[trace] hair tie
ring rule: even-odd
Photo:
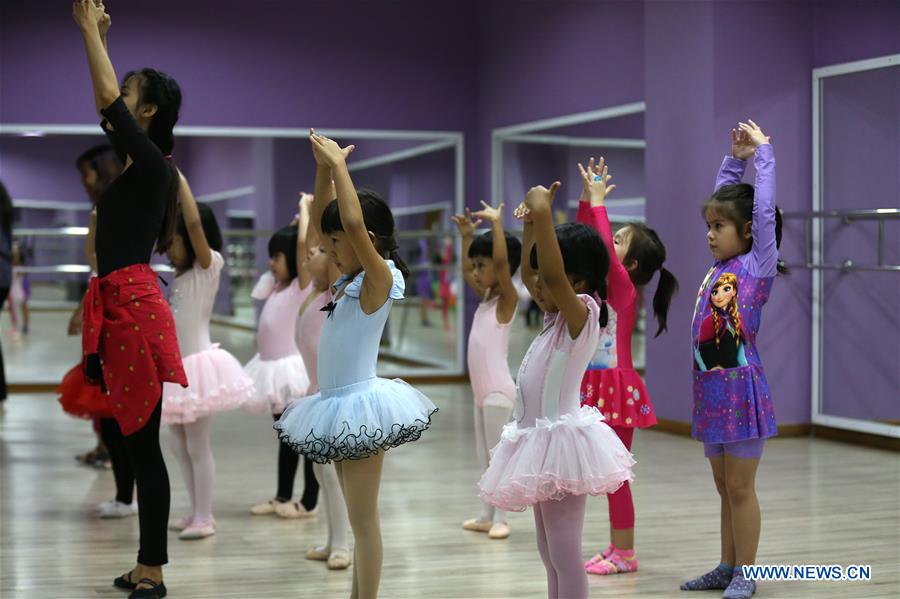
[[[167,154],[169,155],[164,155],[164,159],[171,161],[173,158],[171,154]]]

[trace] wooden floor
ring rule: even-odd
[[[72,455],[93,445],[89,424],[64,416],[50,395],[13,395],[0,416],[0,593],[4,599],[124,597],[110,582],[131,565],[137,546],[137,519],[99,521],[93,514],[93,504],[113,497],[112,474],[75,466]],[[471,401],[464,386],[422,387],[442,409],[423,440],[388,453],[381,499],[385,554],[381,597],[516,598],[545,596],[544,571],[536,550],[531,512],[511,515],[512,538],[493,542],[484,535],[462,531],[459,522],[476,514],[475,485],[479,472],[473,453]],[[822,582],[761,582],[757,597],[900,597],[900,458],[897,454],[811,439],[778,439],[768,443],[757,485],[764,513],[759,564],[872,564],[873,581],[862,583]],[[248,515],[247,507],[274,494],[275,441],[269,418],[230,413],[217,417],[213,429],[218,472],[215,512],[220,532],[210,539],[182,543],[172,533],[166,579],[172,598],[337,598],[349,595],[349,572],[328,572],[322,564],[303,560],[303,551],[323,538],[323,521],[288,521]],[[642,566],[638,574],[590,578],[591,597],[678,597],[678,584],[687,576],[701,573],[718,563],[718,501],[700,445],[686,438],[641,430],[635,439],[638,555]],[[584,537],[586,556],[608,542],[606,500],[591,499]],[[182,513],[187,501],[175,460],[169,459],[174,515]],[[711,591],[697,597],[719,597]]]

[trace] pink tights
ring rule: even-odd
[[[612,527],[617,530],[625,530],[634,528],[635,518],[633,500],[629,483],[625,482],[615,493],[607,495],[608,500],[609,516]],[[613,429],[627,449],[630,451],[634,433],[634,428],[628,427],[612,426]]]
[[[545,566],[548,582],[548,599],[584,599],[588,598],[588,584],[587,575],[583,567],[581,551],[582,533],[586,503],[586,495],[564,497],[562,500],[541,502],[533,506],[536,528],[538,549]]]

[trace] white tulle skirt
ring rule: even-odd
[[[289,404],[308,393],[310,383],[302,357],[299,353],[275,360],[263,360],[258,353],[244,368],[244,372],[254,381],[255,393],[253,398],[245,404],[245,408],[252,413],[269,413],[275,415],[281,414]]]
[[[280,438],[298,452],[319,464],[348,459],[360,459],[420,438],[421,434],[430,426],[431,417],[437,410],[434,404],[420,392],[403,381],[374,378],[359,383],[326,390],[296,402],[287,409],[274,427],[279,433]]]
[[[166,424],[183,424],[192,422],[217,412],[239,408],[252,398],[254,393],[254,384],[235,357],[215,344],[209,349],[183,357],[183,366],[187,377],[188,387],[184,388],[176,384],[164,383],[161,421]]]
[[[561,499],[569,495],[597,495],[615,492],[623,483],[633,480],[632,467],[635,461],[613,430],[603,422],[603,417],[595,408],[584,406],[574,413],[565,415],[553,422],[539,419],[534,427],[519,429],[515,423],[508,424],[504,429],[499,443],[492,449],[490,463],[479,483],[481,498],[495,507],[509,511],[522,511],[538,502]]]

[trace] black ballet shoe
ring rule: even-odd
[[[147,578],[143,578],[136,584],[147,584],[152,586],[148,588],[136,589],[129,595],[129,599],[161,599],[167,596],[167,590],[163,582],[156,583],[155,581]]]
[[[131,577],[132,572],[130,571],[125,574],[116,578],[113,583],[116,588],[127,590],[133,590],[137,587],[137,583],[133,582],[130,577]]]

